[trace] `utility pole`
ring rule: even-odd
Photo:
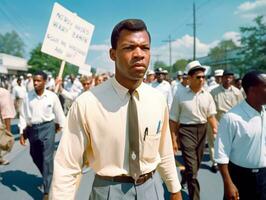
[[[193,2],[193,23],[191,24],[186,24],[188,25],[192,25],[193,27],[193,60],[196,60],[196,24],[197,26],[196,19],[196,8],[194,0]]]
[[[172,52],[171,47],[171,42],[175,41],[171,39],[171,35],[169,35],[168,40],[164,40],[161,42],[168,42],[169,44],[169,64],[170,70],[169,68],[171,74],[172,71],[172,54],[171,50]]]
[[[193,60],[196,60],[196,13],[195,6],[195,2],[193,2]]]

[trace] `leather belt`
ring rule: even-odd
[[[152,177],[155,172],[155,170],[154,170],[150,172],[142,175],[140,175],[140,177],[136,180],[129,176],[121,175],[123,176],[113,176],[115,177],[108,176],[103,176],[96,174],[96,177],[109,181],[125,183],[132,183],[136,185],[140,185],[144,183],[149,179]]]

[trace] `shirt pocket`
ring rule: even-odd
[[[161,132],[158,132],[160,133],[150,135],[146,135],[145,140],[143,143],[143,157],[145,161],[151,162],[155,160],[157,156],[159,151],[159,147],[161,135]]]
[[[51,114],[53,110],[53,108],[52,103],[48,102],[44,105],[43,109],[44,115],[47,116],[51,115]]]

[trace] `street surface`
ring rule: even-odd
[[[40,174],[37,168],[34,164],[29,154],[29,144],[25,147],[21,146],[18,139],[20,135],[15,134],[16,141],[12,151],[4,157],[9,160],[11,164],[4,166],[0,165],[0,200],[42,200],[42,195],[41,186],[42,182]],[[215,174],[210,171],[211,163],[209,162],[208,149],[206,148],[202,164],[199,173],[198,178],[200,183],[201,191],[201,200],[221,200],[223,196],[223,186],[222,179],[219,172]],[[88,200],[91,189],[92,184],[94,177],[94,172],[90,170],[83,175],[81,182],[80,187],[77,193],[76,200]],[[17,121],[14,119],[12,129],[13,133],[17,133],[18,131],[15,125]],[[187,190],[182,190],[183,199],[188,200]],[[56,139],[57,145],[61,134],[58,134],[57,133]],[[166,193],[165,195],[167,200],[168,193]]]

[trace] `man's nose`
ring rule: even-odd
[[[133,53],[134,57],[144,57],[144,51],[139,47],[137,47],[135,48]]]

